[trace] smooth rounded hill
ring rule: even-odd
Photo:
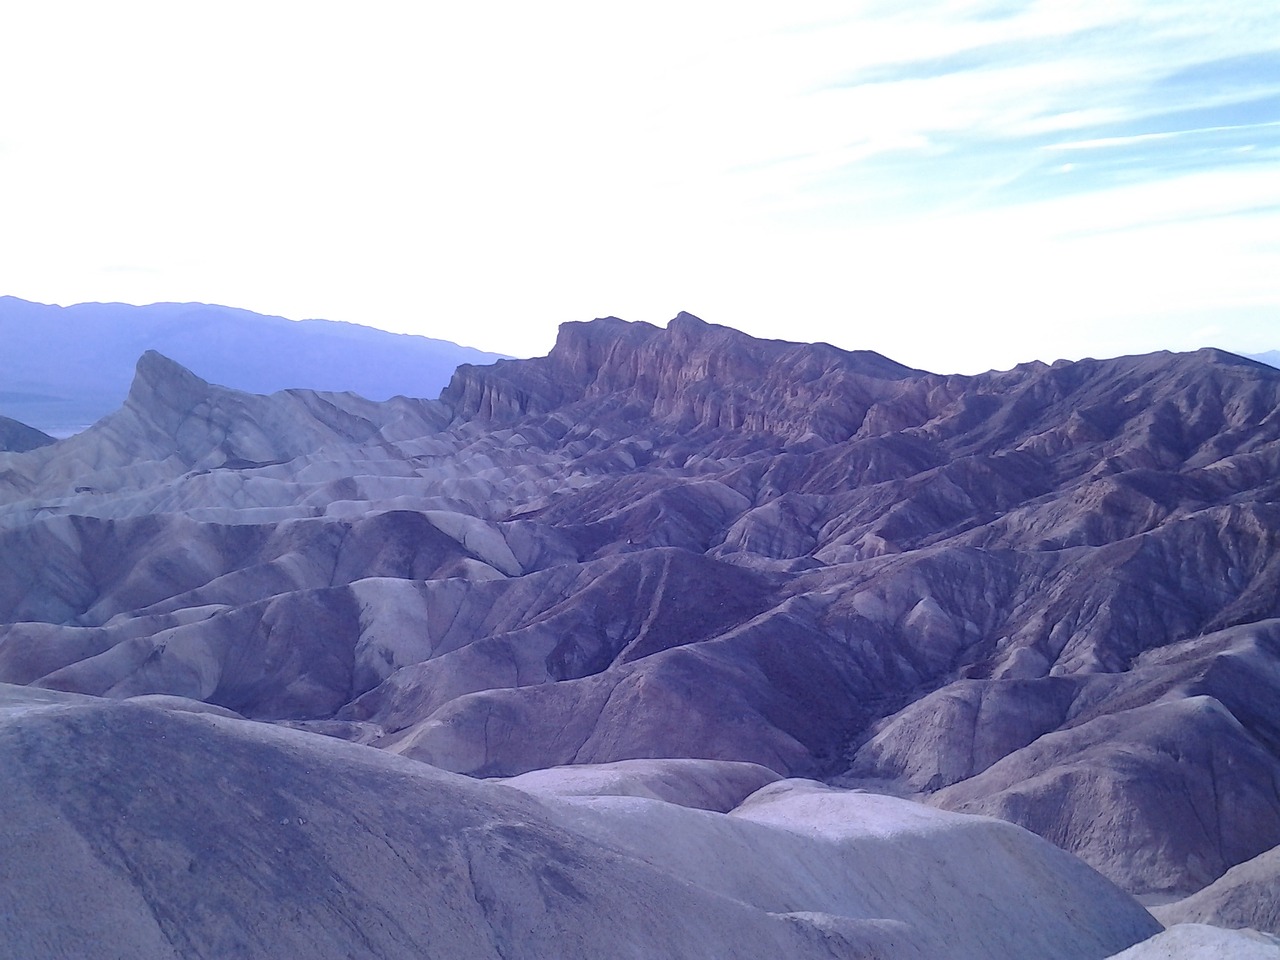
[[[1190,923],[1180,923],[1150,939],[1116,954],[1111,960],[1224,960],[1280,960],[1280,940],[1254,931],[1225,930],[1214,926]]]
[[[1245,927],[1280,935],[1280,851],[1280,847],[1276,847],[1233,867],[1213,883],[1188,898],[1152,909],[1165,924],[1184,923],[1199,923],[1231,928]]]
[[[649,798],[692,808],[728,812],[757,790],[780,779],[777,773],[757,764],[683,758],[637,759],[598,764],[586,764],[542,769],[495,781],[531,793],[554,796],[624,796]]]
[[[7,774],[0,809],[7,840],[0,848],[0,940],[11,955],[37,960],[71,956],[184,957],[443,958],[647,957],[828,958],[834,955],[897,958],[1101,958],[1158,931],[1159,925],[1130,898],[1073,859],[1024,831],[1000,822],[942,813],[902,801],[779,783],[752,797],[732,816],[631,797],[537,799],[517,790],[453,775],[373,749],[244,720],[0,687],[0,764]]]

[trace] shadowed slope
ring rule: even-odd
[[[21,422],[4,416],[0,416],[0,452],[24,452],[56,442],[54,438]]]

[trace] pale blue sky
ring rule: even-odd
[[[930,370],[971,372],[1020,362],[1212,345],[1249,353],[1280,347],[1280,13],[1274,2],[903,2],[442,4],[413,2],[50,3],[0,13],[0,292],[45,302],[198,300],[289,316],[355,321],[523,356],[546,352],[559,322],[609,314],[661,323],[682,309],[760,335],[868,348]]]

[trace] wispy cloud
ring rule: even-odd
[[[1213,31],[1196,37],[1195,29],[1206,24],[1182,10],[1162,14],[1143,4],[1073,4],[1074,18],[1062,20],[1060,4],[1002,4],[997,18],[981,5],[937,5],[921,31],[922,56],[903,39],[903,31],[919,24],[897,12],[858,22],[864,59],[822,91],[847,118],[847,141],[798,167],[813,172],[812,192],[841,200],[864,194],[870,213],[879,215],[886,195],[909,199],[917,212],[938,211],[960,202],[1000,204],[1180,176],[1192,171],[1272,163],[1280,143],[1280,47],[1257,49],[1279,34],[1258,30],[1259,20],[1280,29],[1280,17],[1261,8],[1213,23]],[[842,190],[841,181],[861,186]]]
[[[1226,305],[1240,331],[1280,301],[1274,246],[1280,226],[1280,17],[1274,2],[1179,0],[920,0],[805,0],[724,5],[657,0],[639,7],[568,0],[441,5],[392,0],[361,8],[320,0],[302,18],[286,0],[228,0],[215,12],[151,0],[11,5],[0,14],[0,90],[0,180],[0,291],[50,300],[216,300],[289,316],[326,316],[450,336],[436,324],[465,323],[471,343],[505,352],[538,352],[552,343],[555,322],[606,313],[661,322],[682,307],[760,333],[872,347],[921,366],[975,366],[1106,350],[1086,339],[1102,337],[1119,351],[1172,344],[1172,327],[1150,319]],[[1233,329],[1198,318],[1190,329]]]

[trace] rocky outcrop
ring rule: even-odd
[[[211,385],[157,352],[148,350],[138,362],[137,373],[121,412],[108,418],[102,432],[125,441],[142,436],[156,445],[132,453],[154,461],[176,456],[185,467],[248,466],[290,459],[330,444],[364,444],[379,437],[380,431],[402,417],[413,417],[412,434],[431,432],[441,414],[427,401],[396,400],[377,405],[352,394],[323,394],[306,390],[286,391],[271,400]]]
[[[730,328],[708,324],[688,313],[681,313],[663,330],[645,323],[630,324],[616,318],[562,325],[555,347],[546,358],[498,363],[489,367],[461,366],[441,397],[458,419],[509,422],[527,415],[565,411],[576,421],[579,406],[632,421],[650,420],[682,432],[728,430],[743,433],[765,433],[803,437],[810,433],[827,440],[846,438],[857,430],[870,405],[887,391],[888,383],[919,373],[870,351],[846,352],[824,344],[807,345],[755,340]]]
[[[0,488],[9,500],[37,492],[42,496],[128,492],[176,479],[189,471],[239,470],[286,462],[333,444],[375,444],[390,435],[430,433],[444,418],[436,403],[400,398],[379,405],[352,394],[321,394],[311,391],[289,391],[265,398],[208,384],[183,367],[150,350],[138,362],[136,374],[124,406],[84,433],[9,462],[0,454]]]

